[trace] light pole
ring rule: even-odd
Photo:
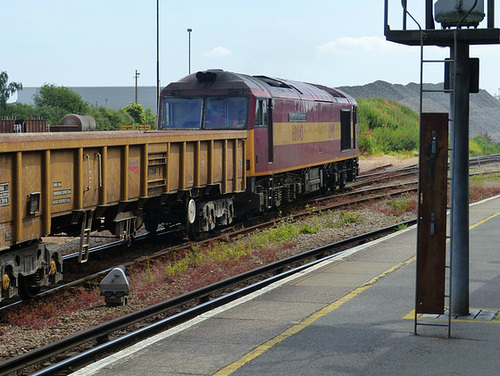
[[[137,87],[138,89],[137,83],[138,77],[139,79],[140,72],[136,71],[138,70],[136,68],[134,77],[135,79],[135,104],[137,104],[138,100],[138,91]]]
[[[192,73],[191,72],[191,35],[192,29],[190,28],[187,29],[188,35],[188,74]]]
[[[156,94],[156,98],[157,112],[159,108],[160,84],[160,55],[159,57],[160,49],[160,44],[159,37],[160,39],[159,30],[159,0],[157,0],[157,21],[157,28],[156,33],[157,31],[156,40],[157,44],[156,49],[156,67],[157,81]]]

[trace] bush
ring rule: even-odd
[[[358,99],[360,131],[359,140],[360,151],[367,154],[385,153],[385,154],[410,152],[418,149],[419,133],[419,127],[418,114],[409,108],[400,104],[389,100],[378,98],[371,98],[367,99]]]
[[[500,144],[494,142],[488,134],[484,134],[480,132],[473,137],[469,140],[469,155],[473,157],[475,156],[495,154],[500,152]]]

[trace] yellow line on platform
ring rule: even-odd
[[[469,229],[470,230],[474,229],[474,228],[479,226],[479,225],[483,224],[488,221],[500,215],[500,212],[498,212],[470,226]]]
[[[337,309],[347,302],[359,295],[375,284],[378,281],[385,276],[406,266],[415,261],[416,257],[415,255],[407,260],[398,264],[360,286],[345,296],[316,312],[297,324],[291,327],[272,339],[261,345],[256,348],[238,360],[227,366],[223,369],[215,373],[213,376],[228,376],[252,360],[255,359],[270,349],[277,344],[281,342],[304,329],[322,317]]]
[[[229,376],[243,366],[263,354],[276,345],[304,329],[326,315],[339,308],[344,304],[364,292],[385,276],[393,272],[403,268],[410,264],[416,260],[416,255],[414,255],[407,260],[398,264],[360,286],[345,296],[316,312],[297,324],[291,327],[275,337],[251,351],[238,360],[215,373],[213,376]],[[500,211],[470,226],[469,231],[480,225],[500,215]],[[410,313],[403,318],[406,318],[415,313]],[[499,322],[496,316],[493,322]],[[462,320],[453,320],[457,322]]]

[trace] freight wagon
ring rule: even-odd
[[[107,229],[118,236],[131,236],[144,222],[150,231],[155,230],[159,222],[178,223],[193,222],[191,210],[195,199],[207,206],[220,208],[214,219],[221,223],[231,223],[233,213],[231,194],[246,191],[246,179],[244,165],[246,132],[228,130],[221,132],[129,132],[103,132],[12,134],[2,135],[0,146],[0,266],[2,278],[2,298],[12,297],[17,291],[23,298],[37,294],[41,286],[59,281],[62,275],[62,261],[58,250],[50,244],[40,243],[40,237],[61,232],[81,236],[79,262],[87,261],[90,231]]]

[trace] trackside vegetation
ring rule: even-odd
[[[404,154],[413,155],[418,152],[419,136],[419,126],[418,114],[409,108],[398,103],[386,99],[378,98],[371,98],[367,99],[357,99],[359,107],[359,118],[360,128],[359,145],[362,153],[370,155],[376,154],[399,155]]]
[[[360,131],[359,140],[359,145],[361,153],[365,155],[374,155],[413,156],[418,154],[419,140],[419,114],[408,107],[393,101],[381,98],[369,98],[367,99],[357,99],[359,107],[359,127]],[[470,138],[469,147],[470,156],[489,155],[489,154],[500,153],[500,144],[494,142],[488,134],[477,133]]]

